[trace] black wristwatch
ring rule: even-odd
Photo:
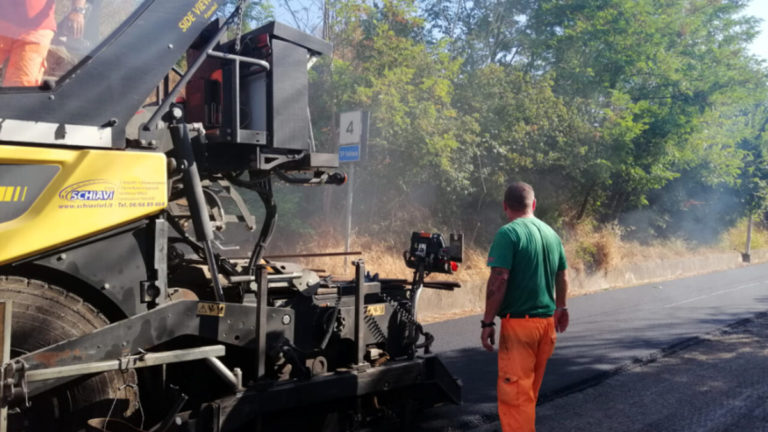
[[[483,328],[493,327],[495,326],[495,322],[494,321],[488,322],[481,320],[481,328],[485,329]]]

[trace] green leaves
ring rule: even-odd
[[[642,208],[654,215],[658,233],[669,234],[676,216],[698,214],[718,218],[714,197],[738,197],[743,207],[736,212],[765,208],[764,186],[768,178],[764,155],[766,118],[766,69],[747,53],[747,45],[756,34],[756,20],[740,15],[747,0],[484,0],[468,3],[461,0],[424,0],[418,6],[411,0],[388,0],[371,4],[339,0],[329,2],[329,33],[335,48],[334,57],[313,70],[313,79],[324,91],[314,93],[311,101],[320,136],[333,141],[335,113],[363,108],[373,113],[368,158],[360,167],[356,188],[372,200],[361,200],[355,210],[375,228],[390,230],[393,224],[413,225],[407,213],[432,215],[441,223],[492,230],[500,220],[499,203],[507,183],[521,178],[533,184],[540,197],[538,214],[552,222],[575,222],[589,218],[609,222]],[[680,207],[680,202],[704,203]]]
[[[356,192],[376,200],[358,200],[356,212],[370,221],[369,227],[388,226],[399,218],[403,206],[411,206],[411,193],[416,185],[428,185],[436,191],[459,191],[466,185],[467,171],[462,167],[457,149],[473,139],[474,121],[459,114],[453,105],[454,83],[458,78],[461,62],[451,57],[442,44],[428,45],[420,41],[424,23],[417,15],[415,4],[409,1],[387,0],[372,8],[351,2],[337,2],[332,24],[335,51],[331,69],[326,69],[321,73],[330,78],[335,96],[333,103],[336,112],[361,109],[372,112],[367,159],[361,166],[362,174],[356,182]]]
[[[605,161],[611,166],[610,181],[604,185],[608,196],[607,206],[596,210],[601,218],[610,219],[647,202],[646,196],[681,175],[698,177],[698,181],[715,186],[734,186],[743,167],[742,152],[735,147],[749,129],[739,125],[739,118],[765,93],[764,74],[745,53],[746,45],[754,35],[754,20],[738,16],[744,1],[614,0],[588,1],[543,0],[533,8],[530,23],[530,57],[543,60],[528,66],[554,74],[554,93],[574,103],[588,103],[601,116],[593,116],[602,142],[598,146],[608,146]]]

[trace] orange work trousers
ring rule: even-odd
[[[50,30],[29,31],[23,39],[16,39],[0,35],[0,66],[5,65],[1,84],[5,87],[32,86],[40,85],[45,69],[46,63],[45,61],[53,34]]]
[[[556,335],[553,317],[546,318],[502,318],[501,333],[499,342],[497,391],[498,395],[498,411],[503,432],[535,432],[535,408],[547,361],[554,351]]]

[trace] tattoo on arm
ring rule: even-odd
[[[487,295],[490,297],[497,295],[506,290],[506,285],[509,273],[510,272],[506,269],[494,267],[491,271],[491,275],[488,282],[487,289]]]
[[[486,308],[484,316],[484,321],[491,321],[498,311],[502,302],[506,291],[509,274],[509,269],[493,267],[486,288]]]

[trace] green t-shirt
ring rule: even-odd
[[[495,237],[490,249],[487,263],[489,267],[502,267],[510,270],[506,293],[499,312],[499,317],[509,314],[513,316],[531,315],[536,316],[551,316],[555,310],[555,285],[556,273],[567,268],[566,258],[561,240],[554,230],[545,223],[534,217],[526,217],[516,219],[500,228]]]

